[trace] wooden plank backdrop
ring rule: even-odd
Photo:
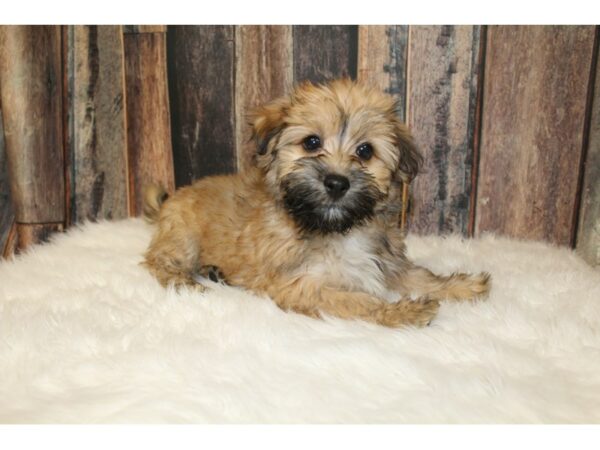
[[[349,77],[356,78],[357,70],[358,26],[328,26],[300,25],[293,27],[293,46],[294,74],[295,80],[309,80],[315,82],[321,82],[328,79],[343,77]]]
[[[400,120],[406,121],[406,86],[407,68],[408,34],[409,27],[405,25],[395,25],[393,26],[359,26],[358,69],[357,77],[359,81],[365,82],[376,86],[388,93],[400,99],[402,107],[399,111]]]
[[[577,191],[583,146],[583,136],[595,33],[594,27],[546,26],[511,27],[489,27],[487,41],[485,82],[477,208],[476,232],[492,231],[517,237],[545,240],[564,245],[571,245],[576,225],[574,221]]]
[[[398,98],[400,118],[408,123],[425,158],[423,171],[410,187],[412,202],[407,222],[411,233],[459,233],[470,237],[487,231],[573,246],[591,263],[600,264],[600,77],[598,69],[598,26],[426,26],[386,25],[198,26],[126,25],[120,26],[2,27],[0,79],[6,141],[0,152],[0,212],[0,243],[9,255],[17,238],[32,243],[54,230],[82,220],[113,219],[139,214],[142,187],[149,182],[160,182],[170,190],[211,174],[236,172],[251,165],[253,149],[246,117],[249,109],[284,94],[302,80],[320,81],[345,76],[371,83]]]
[[[69,104],[71,112],[70,145],[70,169],[68,173],[70,180],[70,218],[73,223],[85,220],[126,218],[129,213],[129,199],[126,120],[125,115],[125,98],[123,37],[120,26],[69,26],[68,37],[71,50],[68,71]]]
[[[410,226],[421,233],[466,233],[469,219],[471,186],[471,172],[473,165],[473,156],[475,115],[479,70],[479,47],[481,26],[416,26],[410,28],[409,40],[407,82],[407,122],[425,159],[421,175],[412,183],[413,205]]]
[[[10,189],[8,169],[4,141],[4,133],[2,121],[2,115],[0,109],[0,255],[2,255],[9,239],[9,236],[14,225],[14,212],[10,194]]]
[[[148,32],[128,33],[124,35],[124,44],[127,121],[127,143],[128,153],[130,213],[138,216],[142,210],[142,193],[145,186],[150,183],[158,183],[165,187],[168,192],[173,192],[175,188],[172,150],[167,75],[166,42],[165,32],[152,30]]]
[[[61,29],[55,26],[2,26],[0,30],[0,99],[2,106],[5,148],[7,158],[11,192],[17,226],[17,246],[23,248],[31,243],[47,236],[50,231],[62,229],[65,218],[65,201],[62,114],[62,84]]]
[[[293,59],[292,50],[293,38],[291,26],[239,26],[236,34],[235,77],[235,130],[237,154],[237,166],[241,171],[251,163],[254,147],[251,137],[251,133],[247,118],[248,111],[256,106],[283,95],[293,87]]]
[[[594,53],[595,60],[592,65],[592,73],[590,79],[594,83],[591,87],[589,99],[591,103],[590,107],[588,128],[584,134],[584,140],[587,135],[587,151],[583,162],[581,200],[578,222],[578,228],[576,246],[578,253],[591,263],[595,265],[600,265],[600,71],[598,65],[598,59],[600,50],[598,29],[597,30]]]
[[[235,172],[237,164],[235,130],[234,86],[235,26],[169,26],[169,71],[175,167],[175,177],[177,186],[185,185],[203,176]]]

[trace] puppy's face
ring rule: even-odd
[[[392,97],[349,80],[339,80],[323,85],[302,84],[288,97],[279,99],[256,110],[252,119],[254,135],[257,141],[256,165],[264,171],[267,184],[272,193],[283,205],[303,231],[324,233],[343,232],[372,218],[378,206],[397,199],[393,191],[397,190],[401,180],[409,181],[416,173],[421,159],[407,130],[397,119],[395,102]]]

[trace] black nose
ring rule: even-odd
[[[324,184],[326,188],[327,192],[332,198],[337,199],[343,196],[350,186],[349,180],[345,177],[340,175],[334,174],[327,174],[324,179]]]

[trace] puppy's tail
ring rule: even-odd
[[[145,187],[143,193],[143,216],[147,223],[154,223],[158,221],[160,210],[163,203],[168,199],[168,194],[163,187],[155,184],[150,184]]]

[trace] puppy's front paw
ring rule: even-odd
[[[471,276],[472,284],[472,288],[473,298],[480,298],[482,299],[487,297],[489,293],[491,286],[491,277],[490,273],[486,272],[480,272],[479,274]]]
[[[211,265],[205,265],[198,268],[197,275],[208,279],[216,283],[226,283],[225,277],[221,270],[217,266]]]
[[[405,325],[410,325],[420,327],[427,326],[436,315],[440,306],[438,301],[425,298],[413,301],[411,300],[401,300],[395,303],[386,305],[382,310],[378,321],[383,325],[391,327],[397,327]]]

